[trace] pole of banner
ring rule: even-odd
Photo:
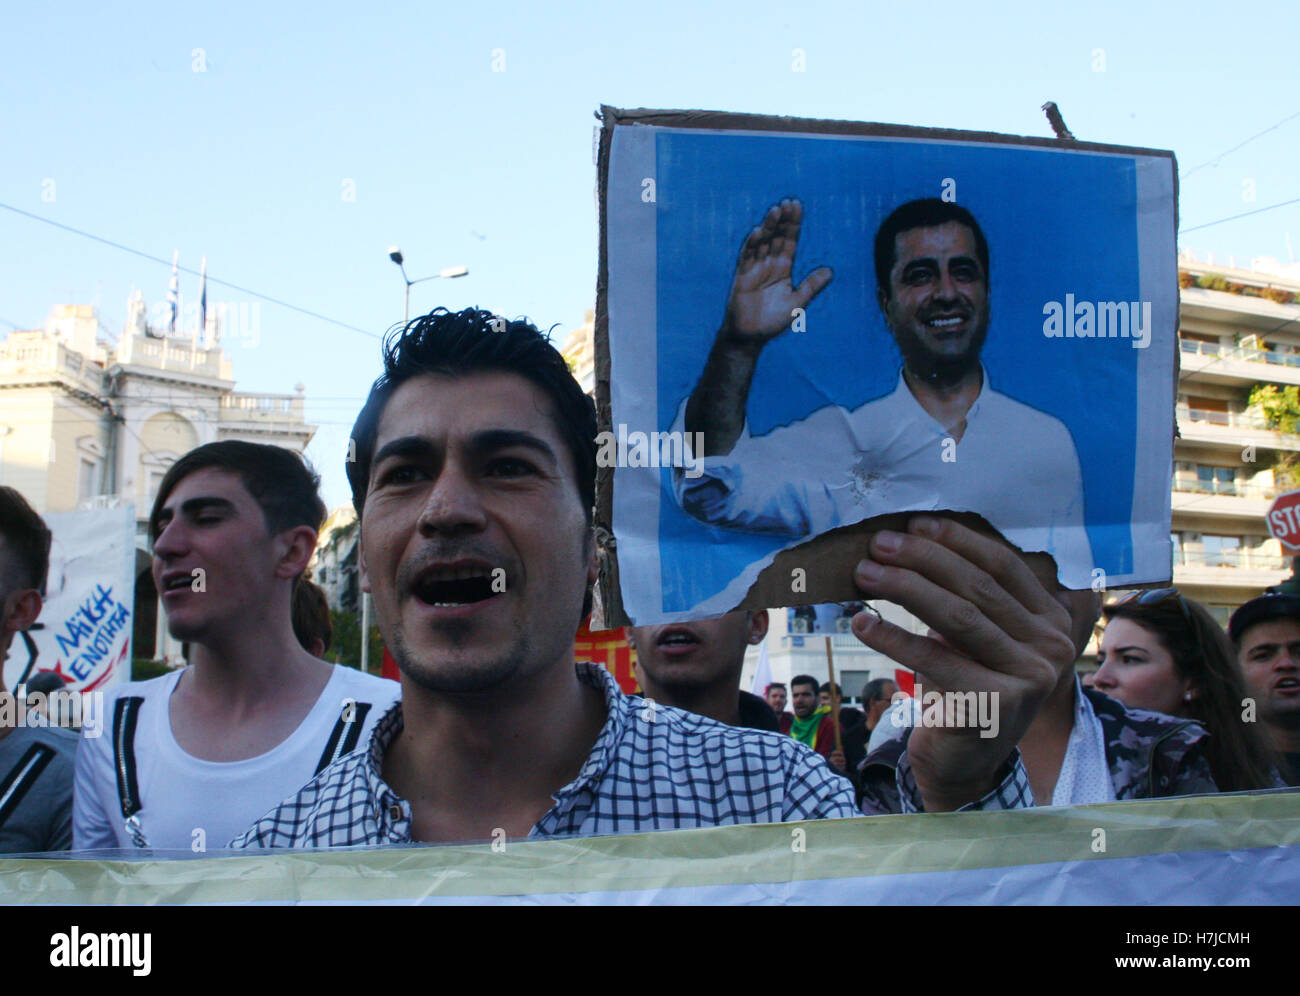
[[[836,751],[842,752],[842,743],[840,721],[840,699],[838,695],[832,655],[832,637],[829,633],[826,637],[826,649],[829,678],[831,702],[831,713],[833,725],[835,747]]]
[[[369,666],[369,645],[370,615],[370,593],[361,591],[361,627],[360,670],[364,673],[368,672]]]

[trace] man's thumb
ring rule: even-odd
[[[833,279],[833,270],[829,267],[819,267],[810,273],[796,289],[796,294],[800,302],[799,306],[804,307],[814,299]]]

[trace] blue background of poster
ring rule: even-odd
[[[1131,512],[1133,499],[1138,354],[1129,340],[1050,339],[1043,336],[1043,304],[1072,294],[1080,301],[1140,301],[1135,160],[1117,155],[1071,155],[1022,147],[785,136],[660,133],[656,138],[658,430],[667,430],[701,373],[720,321],[740,245],[771,205],[786,197],[799,197],[805,210],[793,277],[797,283],[820,264],[833,267],[836,278],[808,307],[806,333],[787,333],[764,348],[747,406],[751,431],[756,436],[803,418],[831,402],[852,409],[895,389],[901,360],[876,302],[872,240],[879,223],[895,206],[915,198],[940,196],[945,178],[955,179],[956,201],[974,214],[984,230],[990,250],[990,327],[982,357],[994,389],[1060,419],[1072,432],[1082,467],[1087,527],[1096,563],[1110,574],[1132,570]],[[721,591],[745,566],[790,544],[788,540],[704,525],[684,514],[672,499],[669,471],[663,471],[659,537],[665,612],[682,611]]]

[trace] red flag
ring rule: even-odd
[[[910,697],[914,697],[915,677],[915,673],[909,670],[901,669],[895,669],[894,674],[894,680],[900,691],[904,693]]]
[[[592,632],[588,627],[589,619],[584,621],[576,636],[574,646],[574,657],[576,661],[587,661],[600,664],[612,673],[625,693],[632,694],[637,690],[637,683],[633,671],[634,651],[627,642],[625,628]]]
[[[626,632],[623,628],[592,632],[585,620],[576,637],[574,645],[574,660],[579,661],[588,661],[600,664],[613,674],[624,692],[630,694],[637,691],[637,683],[633,672],[634,652],[626,640]],[[381,673],[383,677],[398,680],[400,672],[393,658],[385,646],[383,654]]]
[[[395,660],[385,646],[383,652],[381,670],[381,677],[388,678],[394,680],[400,680],[400,672]]]

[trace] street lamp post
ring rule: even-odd
[[[459,265],[445,268],[435,274],[422,278],[412,280],[408,277],[404,268],[404,257],[398,246],[390,246],[388,253],[390,259],[399,266],[405,285],[404,310],[404,322],[409,321],[409,292],[412,285],[434,279],[452,279],[467,276],[469,271],[465,265]]]
[[[403,323],[409,322],[409,307],[410,289],[412,285],[434,279],[452,279],[467,276],[469,272],[468,267],[460,265],[445,268],[429,276],[412,280],[408,277],[404,268],[404,257],[399,247],[389,246],[388,256],[399,267],[405,286]],[[368,671],[369,653],[369,636],[371,609],[371,595],[363,591],[361,600],[362,604],[361,637],[361,671]]]

